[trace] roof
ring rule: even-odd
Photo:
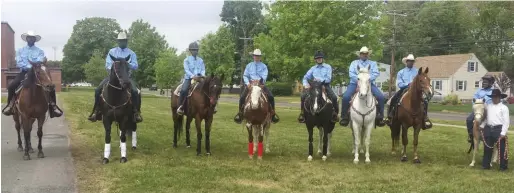
[[[502,74],[506,74],[502,71],[498,71],[500,72],[487,72],[486,75],[489,75],[497,77],[501,76]],[[508,79],[508,76],[504,76],[507,77]]]
[[[10,29],[14,34],[15,32],[12,27],[7,23],[9,22],[1,21],[1,24],[6,24]]]
[[[429,76],[432,78],[447,78],[454,74],[454,73],[474,55],[473,53],[469,53],[465,54],[444,55],[436,56],[432,56],[420,57],[416,58],[416,64],[415,62],[416,67],[422,67],[424,68],[429,67]]]

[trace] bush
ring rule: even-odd
[[[277,82],[269,82],[268,84],[267,82],[267,87],[271,92],[274,96],[291,96],[293,93],[293,86],[291,83]]]
[[[450,104],[453,105],[458,105],[460,102],[458,96],[454,94],[450,94],[450,95],[445,96],[442,102],[440,103],[444,105]]]

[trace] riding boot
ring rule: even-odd
[[[50,93],[50,97],[51,101],[49,105],[49,110],[50,118],[59,117],[61,117],[63,113],[58,108],[56,104],[56,98],[55,91],[51,91]]]
[[[384,120],[382,119],[384,119],[382,113],[378,112],[377,111],[376,119],[376,123],[375,121],[376,126],[381,127],[385,126]]]
[[[342,101],[343,105],[342,103],[341,115],[341,119],[339,123],[342,126],[348,126],[350,121],[350,119],[349,112],[347,110],[345,111],[344,109],[348,109],[349,108],[344,108],[349,106],[349,104],[345,104],[344,101]]]
[[[8,102],[6,106],[3,110],[2,113],[6,116],[10,116],[14,114],[12,106],[13,106],[12,102],[13,104],[12,98],[14,97],[14,93],[12,92],[8,92],[8,98],[7,100]]]
[[[241,124],[242,123],[243,109],[240,107],[243,105],[240,105],[239,110],[237,114],[234,118],[234,120],[237,124]]]
[[[133,93],[132,99],[134,115],[134,120],[137,124],[138,123],[143,121],[143,119],[140,112],[140,106],[139,102],[140,102],[138,98],[139,97],[137,92],[135,93]]]
[[[95,100],[93,110],[91,114],[88,118],[88,120],[92,122],[96,122],[97,120],[101,120],[102,118],[101,113],[99,108],[100,94],[100,93],[95,91]]]
[[[185,99],[184,98],[186,97],[180,96],[179,99],[179,106],[177,110],[177,114],[182,115],[184,115],[184,110],[183,108],[185,107],[183,107],[185,103]]]
[[[428,117],[428,115],[425,115],[424,117],[424,121],[422,127],[423,131],[424,130],[432,128],[433,125],[432,124]]]
[[[395,110],[395,106],[392,105],[394,104],[391,104],[388,109],[388,113],[387,120],[385,121],[388,126],[391,126],[393,117],[394,115]]]
[[[271,98],[270,103],[272,110],[272,123],[278,123],[280,119],[276,113],[275,108],[275,106],[274,99],[272,99]]]
[[[471,133],[469,134],[468,135],[468,143],[473,143],[473,137],[474,137],[472,133]]]

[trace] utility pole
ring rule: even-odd
[[[54,55],[54,61],[56,61],[56,52],[57,46],[53,46],[52,49],[53,47]]]
[[[244,72],[246,65],[247,51],[247,41],[249,40],[253,40],[253,38],[244,37],[240,37],[239,39],[244,41],[243,54],[239,54],[241,55],[241,77],[240,81],[241,95],[244,87],[243,75],[244,77]]]
[[[389,97],[391,97],[393,84],[394,86],[395,84],[394,78],[395,72],[395,60],[396,36],[396,29],[395,31],[396,25],[396,16],[408,16],[405,14],[396,13],[396,10],[392,10],[392,12],[387,11],[386,14],[391,15],[393,15],[393,36],[392,40],[391,59],[390,71],[389,88]]]

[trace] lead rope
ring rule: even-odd
[[[499,162],[501,165],[501,152],[500,145],[501,139],[500,137],[496,143],[491,146],[490,146],[486,143],[484,135],[482,130],[480,130],[481,135],[483,140],[482,140],[485,146],[489,148],[493,149],[496,144],[498,151],[498,156]],[[504,157],[505,160],[508,160],[508,138],[506,135],[504,139],[505,140],[505,144]]]

